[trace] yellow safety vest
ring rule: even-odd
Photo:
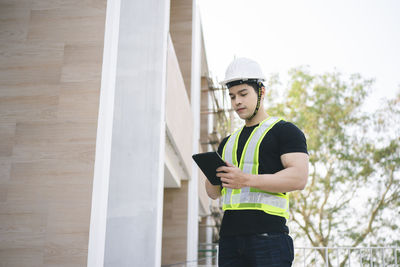
[[[289,198],[288,194],[267,192],[254,188],[248,187],[244,187],[240,189],[223,188],[221,192],[222,194],[223,210],[242,210],[246,209],[257,210],[261,210],[269,214],[280,216],[287,219],[289,216]],[[237,161],[237,150],[239,137],[243,127],[232,134],[227,141],[223,149],[222,159],[240,168],[243,172],[251,174],[258,174],[259,160],[259,150],[261,142],[269,130],[278,122],[283,119],[274,117],[269,117],[258,125],[252,132],[244,146],[240,162]]]

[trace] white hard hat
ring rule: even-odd
[[[224,85],[230,82],[240,80],[246,81],[247,80],[252,80],[265,81],[265,77],[262,71],[260,65],[256,61],[246,58],[237,58],[231,62],[227,69],[225,75],[225,79],[219,84]]]

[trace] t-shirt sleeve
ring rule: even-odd
[[[279,129],[279,151],[280,155],[287,154],[285,153],[300,152],[307,153],[308,155],[306,139],[304,134],[297,126],[290,122],[284,122]]]
[[[218,154],[222,157],[223,149],[229,137],[230,136],[228,136],[224,138],[219,145],[218,150],[217,149]]]

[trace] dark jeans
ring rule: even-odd
[[[261,234],[247,235],[228,237],[221,237],[219,243],[219,252],[218,254],[220,267],[231,267],[272,266],[287,267],[291,266],[294,256],[293,240],[289,235],[282,233],[275,233],[273,234]]]

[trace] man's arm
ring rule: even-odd
[[[238,168],[229,163],[227,167],[221,167],[217,169],[217,176],[220,177],[224,187],[238,189],[244,187],[251,187],[270,192],[277,193],[287,192],[304,189],[307,182],[308,174],[308,156],[306,153],[296,152],[294,153],[287,153],[282,155],[281,159],[284,169],[274,174],[263,174],[257,175],[247,174],[243,172]]]
[[[221,186],[219,185],[212,185],[206,178],[205,183],[206,191],[209,197],[215,200],[221,196]]]

